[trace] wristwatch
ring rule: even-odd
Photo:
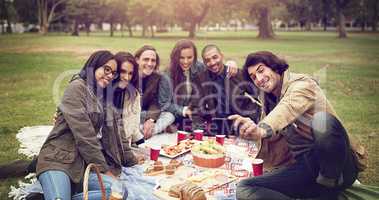
[[[263,138],[268,138],[272,136],[273,135],[273,131],[272,129],[268,124],[264,123],[259,123],[258,126],[259,127],[265,130],[265,133],[262,138],[265,139]]]

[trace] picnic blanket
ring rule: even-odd
[[[123,183],[128,189],[128,199],[137,200],[158,200],[152,193],[153,190],[156,184],[156,180],[154,178],[143,176],[143,169],[139,166],[134,166],[132,167],[123,167],[120,179]],[[25,199],[26,196],[31,193],[43,193],[41,185],[37,179],[36,179],[34,173],[28,176],[30,177],[26,177],[24,182],[19,182],[19,187],[12,186],[9,195],[9,197],[15,200],[20,200]]]
[[[123,168],[123,172],[120,178],[128,189],[129,194],[128,199],[143,200],[156,200],[157,198],[151,194],[156,184],[156,181],[154,177],[142,176],[143,168],[140,166],[132,166],[134,167]],[[34,126],[30,127],[25,127],[20,130],[16,137],[21,143],[19,151],[20,154],[24,154],[29,157],[38,155],[40,149],[48,134],[51,130],[53,126]],[[379,199],[379,187],[361,184],[357,181],[354,185],[346,190],[339,196],[339,200],[375,200]],[[23,181],[19,181],[18,186],[11,186],[9,197],[15,200],[20,200],[25,199],[26,195],[32,192],[38,192],[42,193],[42,189],[41,186],[33,174],[26,176]],[[168,141],[175,142],[175,134],[163,134],[156,136],[146,142],[149,144],[164,144]],[[235,194],[225,194],[219,193],[215,195],[217,200],[235,200]]]

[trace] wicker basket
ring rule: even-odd
[[[106,200],[106,193],[104,185],[102,179],[102,175],[101,177],[100,171],[96,165],[92,163],[90,163],[86,168],[84,175],[83,188],[83,198],[84,200],[88,200],[88,182],[90,171],[93,169],[95,171],[98,178],[98,179],[102,194],[102,200]]]

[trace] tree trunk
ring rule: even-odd
[[[195,36],[196,28],[196,22],[192,21],[190,24],[189,31],[189,36],[187,37],[191,38],[195,38],[196,34]]]
[[[120,25],[121,37],[124,37],[124,24],[122,23],[120,23]]]
[[[113,37],[114,35],[114,23],[112,19],[110,22],[110,37]]]
[[[271,20],[270,12],[269,8],[260,8],[259,11],[259,20],[258,25],[259,29],[258,38],[265,39],[270,39],[274,38],[274,35],[272,27]]]
[[[196,25],[198,24],[200,28],[200,25],[203,20],[206,16],[208,12],[210,7],[210,3],[206,1],[202,6],[202,12],[197,16],[193,16],[193,18],[190,22],[189,33],[189,38],[195,38],[196,34],[195,35],[196,29]]]
[[[9,20],[7,20],[7,25],[6,32],[10,34],[13,32],[12,29],[12,28],[11,24]]]
[[[365,20],[363,20],[360,25],[361,25],[361,31],[364,32],[365,30]]]
[[[4,34],[5,32],[5,28],[4,23],[1,19],[0,21],[1,25],[1,33]]]
[[[85,22],[86,36],[89,36],[91,31],[91,29],[90,31],[91,25],[93,23],[89,22]]]
[[[79,29],[78,31],[79,27],[79,22],[78,24],[77,20],[74,20],[73,31],[71,35],[74,36],[79,36]]]
[[[325,17],[324,16],[322,20],[323,26],[323,30],[326,31],[327,31],[327,26],[328,20],[326,16]]]
[[[6,25],[6,33],[12,33],[11,21],[10,18],[8,10],[8,8],[7,3],[9,2],[3,1],[2,2],[2,7],[0,11],[1,11],[5,12],[3,14],[4,19],[5,17]]]
[[[98,28],[97,26],[97,28],[102,31],[103,31],[103,21],[101,21],[97,23]]]
[[[40,31],[39,29],[40,34],[41,34],[45,35],[48,31],[49,24],[48,23],[48,8],[47,1],[45,0],[37,0],[38,10],[38,19],[40,27]]]
[[[154,29],[153,25],[150,25],[151,37],[154,38],[155,37],[154,33]]]
[[[330,5],[331,3],[327,0],[322,0],[322,7],[323,13],[322,17],[323,29],[325,31],[327,31],[328,19],[328,18],[330,11]]]
[[[337,25],[338,37],[341,38],[345,38],[347,37],[347,33],[345,27],[345,17],[343,11],[350,2],[350,0],[336,0],[336,7],[337,21]]]
[[[309,32],[310,30],[311,32],[311,27],[312,27],[310,22],[308,21],[306,21],[305,24],[305,30]]]
[[[339,8],[338,10],[337,8],[338,22],[338,28],[337,26],[338,36],[340,38],[346,38],[347,36],[347,35],[345,27],[345,17],[343,13],[341,8]]]
[[[133,31],[130,23],[128,21],[127,24],[126,24],[128,29],[129,35],[129,37],[133,37]]]
[[[373,10],[372,23],[371,21],[372,25],[372,31],[376,32],[377,30],[378,14],[378,8],[379,4],[378,6],[379,1],[374,1],[374,5],[372,6]]]
[[[144,23],[142,26],[142,37],[146,37],[146,26]]]
[[[46,34],[48,31],[49,26],[52,21],[54,21],[55,17],[55,9],[61,4],[65,2],[65,0],[60,0],[54,1],[53,0],[52,5],[48,6],[48,0],[37,0],[38,14],[38,20],[40,27],[40,33],[42,34]]]
[[[40,33],[44,35],[48,33],[49,23],[48,25],[45,21],[41,26],[40,31]]]

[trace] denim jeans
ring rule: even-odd
[[[161,112],[155,124],[153,132],[153,135],[155,135],[162,132],[170,125],[175,121],[175,117],[172,113],[168,112]],[[145,122],[146,121],[146,117],[147,111],[142,111],[141,114],[141,123]]]
[[[325,113],[321,113],[314,116],[312,123],[312,129],[315,141],[313,147],[308,151],[296,157],[296,162],[289,166],[281,168],[257,177],[250,178],[240,181],[237,187],[237,199],[242,200],[252,199],[267,200],[305,198],[337,199],[339,192],[352,185],[357,177],[358,171],[356,165],[356,159],[351,150],[349,144],[349,140],[345,130],[341,123],[332,115]],[[338,179],[341,175],[343,179],[342,184],[331,187],[327,187],[316,182],[316,179],[320,174],[324,176]]]
[[[38,178],[42,186],[43,191],[45,200],[58,200],[56,199],[65,200],[83,200],[83,194],[82,192],[74,194],[76,192],[72,190],[75,188],[75,184],[72,183],[68,175],[62,171],[54,170],[49,170],[40,174]],[[127,191],[126,187],[123,187],[122,183],[109,176],[102,174],[102,177],[106,193],[106,194],[108,200],[112,190],[113,189],[117,188],[118,192],[123,193],[123,199],[127,199]],[[101,195],[102,195],[98,181],[97,175],[94,173],[90,173],[88,184],[88,199],[95,200],[101,200]]]

